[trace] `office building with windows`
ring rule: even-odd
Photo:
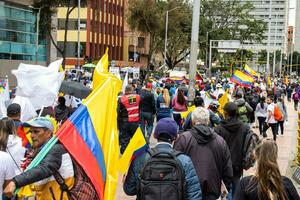
[[[271,6],[271,26],[270,43],[270,47],[271,51],[283,49],[285,53],[287,51],[286,46],[287,48],[287,39],[288,7],[288,0],[272,0],[270,5],[270,0],[241,0],[241,3],[249,2],[253,4],[254,9],[250,11],[250,14],[254,16],[255,19],[262,20],[269,24],[269,11]],[[262,41],[262,44],[258,44],[253,42],[249,42],[245,41],[243,47],[251,50],[258,51],[266,49],[268,44],[268,27],[265,32],[266,39]]]
[[[14,80],[12,84],[15,85],[15,80],[10,72],[12,69],[16,69],[21,62],[26,63],[34,63],[38,62],[39,64],[46,65],[47,56],[46,55],[46,40],[40,37],[37,42],[36,25],[37,13],[28,6],[32,4],[32,1],[27,0],[21,1],[16,0],[4,1],[0,0],[0,61],[1,63],[0,68],[0,72],[1,76],[8,75],[10,79]]]
[[[123,60],[123,49],[124,27],[124,0],[82,0],[80,12],[80,65],[84,64],[84,58],[91,60],[99,60],[105,52],[106,48],[109,48],[109,60],[119,61]],[[69,23],[67,36],[66,61],[66,68],[72,68],[77,65],[78,26],[78,10],[76,7],[69,16]],[[62,47],[65,34],[65,23],[67,8],[65,7],[59,7],[57,14],[57,43],[59,47]],[[61,57],[61,53],[57,52],[57,57]]]
[[[118,65],[122,67],[125,66],[131,66],[136,67],[147,68],[148,62],[149,48],[150,42],[150,38],[148,34],[145,34],[138,31],[131,30],[125,18],[124,27],[124,35],[123,56],[123,61],[119,62]],[[129,4],[129,0],[125,0],[125,13],[127,13],[127,11]]]

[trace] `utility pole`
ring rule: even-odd
[[[194,100],[195,94],[194,90],[195,82],[196,71],[197,63],[197,59],[198,41],[199,27],[200,7],[200,0],[194,0],[193,3],[193,15],[192,24],[191,43],[191,52],[190,56],[189,75],[189,90],[188,101],[191,102]]]
[[[267,53],[267,60],[266,67],[265,80],[269,80],[268,79],[270,72],[270,41],[271,27],[272,11],[272,0],[270,0],[269,9],[269,14],[268,29],[268,38]]]
[[[78,0],[78,36],[77,40],[78,38],[77,43],[78,41],[77,48],[77,65],[79,69],[80,65],[80,14],[81,4],[81,0]]]
[[[274,49],[273,64],[273,68],[272,72],[274,78],[275,76],[276,61],[276,51],[277,47],[276,49],[277,41],[277,13],[275,16],[276,25],[275,26],[275,36]]]

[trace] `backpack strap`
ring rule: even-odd
[[[60,200],[64,199],[63,198],[63,193],[66,192],[67,192],[68,195],[70,191],[67,185],[66,184],[64,179],[58,171],[54,171],[53,176],[57,182],[60,186],[61,191]]]

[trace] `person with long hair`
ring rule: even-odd
[[[16,174],[15,173],[13,160],[11,158],[10,154],[6,152],[8,144],[9,135],[5,130],[5,122],[2,120],[0,120],[0,164],[1,162],[0,169],[0,199],[2,199],[3,188],[5,188],[8,183],[13,179]]]
[[[255,175],[242,178],[238,186],[234,196],[234,200],[299,200],[300,198],[291,180],[285,176],[281,176],[279,168],[277,161],[278,153],[278,149],[277,145],[275,141],[270,139],[263,139],[257,147],[255,151],[255,155],[257,164]]]
[[[179,88],[176,95],[175,96],[172,101],[173,113],[173,117],[179,127],[179,130],[182,130],[182,122],[181,113],[187,111],[187,98],[184,94],[184,91],[180,88]]]
[[[170,97],[169,90],[165,88],[166,89],[163,89],[161,94],[157,97],[157,104],[156,102],[157,110],[157,121],[158,121],[163,118],[170,117],[171,117],[170,106]]]
[[[255,114],[258,120],[259,124],[259,131],[261,136],[263,134],[263,130],[264,124],[266,120],[268,113],[267,109],[268,105],[266,103],[266,99],[263,95],[260,99],[260,103],[256,106]]]
[[[21,166],[22,160],[24,157],[26,149],[22,146],[22,139],[19,137],[18,137],[13,119],[6,117],[4,119],[3,117],[0,123],[0,132],[3,132],[3,134],[7,134],[8,136],[8,140],[7,144],[6,151],[10,156],[14,163],[14,169],[16,174],[18,174],[22,173]]]
[[[281,131],[281,135],[285,134],[284,133],[284,122],[287,121],[287,116],[288,118],[286,106],[284,100],[284,98],[279,97],[278,100],[277,105],[280,110],[281,113],[283,117],[282,120],[278,121],[278,125],[279,125]]]

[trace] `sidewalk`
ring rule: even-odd
[[[293,107],[293,103],[286,102],[288,114],[288,122],[285,122],[284,131],[284,136],[280,136],[277,138],[278,150],[279,148],[278,155],[278,162],[280,169],[281,174],[284,175],[291,177],[292,173],[289,166],[291,162],[290,161],[294,159],[297,152],[296,148],[297,142],[298,119],[298,112],[295,111]],[[119,177],[119,181],[116,194],[116,200],[135,200],[136,198],[137,197],[133,197],[125,196],[127,195],[123,192],[122,185],[122,177]],[[255,168],[252,168],[247,171],[246,170],[244,176],[247,176],[255,173]],[[268,137],[272,139],[272,133],[270,128],[267,133]],[[296,185],[296,186],[299,192],[300,189],[300,185]],[[258,133],[258,127],[253,130],[257,133]],[[151,143],[153,142],[152,140]]]

